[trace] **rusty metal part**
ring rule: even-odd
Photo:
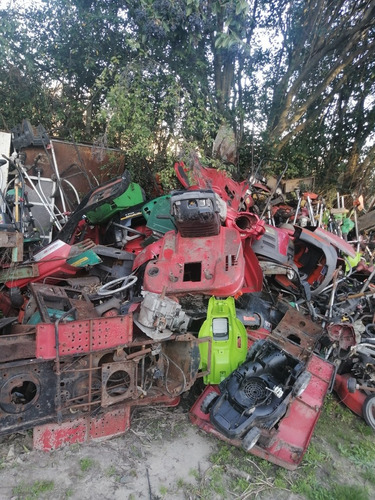
[[[199,344],[199,340],[191,334],[178,335],[174,340],[167,341],[161,344],[161,356],[162,362],[165,367],[164,389],[169,396],[176,396],[188,390],[193,384],[197,378],[200,361]]]
[[[35,338],[35,328],[26,327],[23,332],[15,333],[20,330],[21,325],[14,325],[18,328],[13,327],[10,334],[0,335],[0,363],[5,363],[10,360],[15,361],[17,360],[34,358],[36,345]]]
[[[137,370],[138,366],[136,362],[132,361],[119,361],[121,362],[107,363],[103,364],[101,368],[101,378],[102,382],[101,403],[102,407],[106,407],[130,398],[136,399],[138,395],[137,386]]]
[[[43,323],[52,323],[49,310],[54,310],[65,311],[74,308],[75,314],[75,319],[93,318],[98,316],[92,303],[88,298],[87,294],[73,289],[69,289],[65,287],[50,285],[46,284],[32,283],[29,287],[35,299],[37,307],[40,313],[41,319]]]
[[[115,407],[103,409],[97,414],[80,417],[64,422],[60,425],[54,423],[46,424],[34,428],[33,441],[34,448],[39,450],[48,451],[61,447],[68,444],[81,443],[88,441],[102,440],[123,434],[130,428],[132,410],[137,407],[153,405],[159,405],[173,407],[179,404],[180,398],[167,396],[158,394],[142,398],[135,401],[129,401]]]
[[[50,421],[56,416],[54,411],[56,392],[56,386],[54,370],[54,364],[52,361],[44,362],[33,360],[31,361],[19,361],[7,363],[3,363],[0,367],[0,434],[4,434],[30,428],[36,425]]]
[[[298,358],[305,361],[312,355],[315,345],[320,338],[323,332],[321,327],[315,323],[311,321],[308,317],[304,316],[297,310],[290,308],[286,312],[283,318],[272,332],[269,338],[271,340],[289,353]]]
[[[0,272],[0,282],[3,283],[14,280],[30,278],[39,277],[39,269],[38,264],[34,263],[29,264],[23,264],[16,267],[12,267],[4,269]]]
[[[8,356],[27,356],[34,359],[9,362],[0,364],[0,434],[18,431],[52,422],[69,429],[68,421],[78,424],[83,414],[93,421],[98,413],[108,414],[108,418],[117,412],[125,416],[128,407],[150,403],[175,404],[180,394],[190,388],[197,378],[200,360],[198,339],[190,334],[174,336],[166,341],[156,342],[143,335],[133,335],[132,315],[82,320],[64,321],[73,313],[72,309],[68,309],[53,323],[40,323],[36,325],[16,325],[10,334],[0,336],[0,344]],[[42,285],[34,289],[35,296],[41,303],[41,290],[45,290]],[[113,425],[106,421],[108,435]],[[113,412],[105,413],[108,407],[113,407]],[[128,427],[120,427],[122,433]]]
[[[19,232],[12,232],[0,231],[0,248],[13,248],[12,257],[12,262],[22,262],[24,257],[23,256],[23,247],[24,241],[23,234]]]

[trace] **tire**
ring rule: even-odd
[[[210,392],[204,399],[201,404],[201,408],[200,406],[201,411],[205,414],[208,414],[214,403],[218,398],[220,396],[215,392]]]
[[[293,386],[292,393],[294,397],[299,397],[304,391],[307,387],[310,382],[311,378],[311,373],[307,371],[304,371],[296,380],[296,381]]]
[[[347,388],[350,394],[351,393],[355,393],[357,389],[357,380],[353,377],[351,377],[347,379]]]
[[[242,441],[242,447],[244,451],[248,452],[255,446],[259,439],[261,435],[261,431],[258,427],[254,427],[250,429],[250,430],[245,436]]]
[[[374,430],[375,430],[375,394],[370,394],[366,399],[363,404],[363,409],[362,407],[363,415],[364,419],[369,426]]]

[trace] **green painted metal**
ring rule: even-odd
[[[74,315],[70,315],[66,316],[66,312],[62,310],[59,310],[51,308],[47,308],[47,312],[52,323],[58,319],[60,319],[63,315],[64,317],[64,321],[74,321]],[[39,311],[36,311],[31,317],[29,321],[28,322],[29,325],[35,325],[43,322],[42,319],[41,315]]]
[[[103,224],[113,217],[116,213],[142,203],[144,202],[144,193],[139,184],[131,182],[125,192],[116,198],[108,202],[102,204],[93,210],[87,209],[86,216],[90,224]]]
[[[34,263],[35,264],[24,264],[24,265],[2,270],[0,273],[0,283],[2,283],[19,279],[31,278],[35,278],[39,276],[39,272],[38,265]]]
[[[171,211],[170,206],[170,195],[166,195],[157,198],[145,204],[142,208],[142,213],[147,222],[147,227],[151,229],[152,231],[157,233],[164,234],[167,232],[176,228],[170,214]],[[164,218],[160,218],[161,215]]]
[[[245,327],[242,323],[236,316],[235,302],[233,296],[226,299],[217,299],[211,296],[208,306],[207,317],[200,329],[198,336],[199,338],[208,337],[212,337],[211,360],[211,369],[209,374],[204,376],[203,380],[205,384],[218,384],[234,371],[246,358],[247,350],[247,335]],[[205,371],[209,365],[208,355],[209,355],[208,343],[203,343],[198,347],[200,348],[201,362],[200,368]]]
[[[68,264],[74,267],[82,268],[90,265],[91,266],[101,263],[102,261],[98,255],[97,255],[93,250],[89,249],[85,251],[76,256],[69,258],[67,261]]]

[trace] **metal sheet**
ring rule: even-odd
[[[120,435],[126,432],[130,427],[132,410],[136,407],[149,405],[178,406],[180,399],[167,396],[158,395],[160,396],[147,397],[139,400],[101,411],[100,415],[83,417],[59,424],[47,424],[33,428],[33,444],[35,449],[46,451],[50,451],[61,447],[75,443],[81,443],[93,440],[100,440]]]
[[[208,237],[182,238],[179,234],[172,231],[166,233],[162,239],[162,246],[158,259],[148,263],[145,270],[144,279],[144,289],[161,295],[165,286],[167,294],[183,293],[204,293],[219,296],[227,296],[236,294],[241,288],[243,283],[245,263],[244,259],[241,239],[239,233],[234,229],[222,227],[219,235]]]
[[[132,315],[130,315],[75,321],[59,324],[59,356],[69,356],[75,354],[80,354],[98,351],[116,347],[120,345],[128,344],[133,338],[133,328]],[[56,359],[55,327],[55,324],[45,324],[41,323],[36,326],[36,357],[42,359]]]
[[[311,321],[308,317],[304,316],[298,311],[290,307],[286,312],[283,318],[272,332],[269,338],[289,353],[301,359],[305,360],[311,356],[317,341],[318,341],[322,334],[322,328],[317,324]]]
[[[20,362],[3,363],[0,368],[0,434],[5,434],[19,430],[23,430],[48,421],[55,417],[56,380],[53,368],[54,362],[20,361]]]

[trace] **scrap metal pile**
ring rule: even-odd
[[[21,153],[14,152],[7,161],[11,172],[1,195],[2,216],[0,237],[3,253],[1,265],[0,319],[0,435],[33,428],[35,448],[48,450],[70,443],[118,435],[130,428],[131,412],[136,406],[178,405],[180,396],[200,380],[205,387],[190,411],[191,422],[220,438],[291,470],[298,466],[307,448],[326,394],[334,387],[341,399],[375,429],[374,316],[374,271],[359,260],[365,246],[360,240],[355,209],[354,224],[352,245],[342,237],[344,207],[339,205],[326,221],[324,204],[311,193],[297,194],[294,204],[287,204],[281,194],[281,175],[270,188],[256,171],[241,183],[233,180],[223,171],[202,167],[197,160],[189,167],[177,162],[174,169],[182,188],[147,201],[142,186],[132,181],[128,172],[89,191],[69,215],[61,211],[59,220],[53,208],[53,195],[44,193],[41,175],[32,177]],[[42,230],[32,210],[44,208],[51,228]]]

